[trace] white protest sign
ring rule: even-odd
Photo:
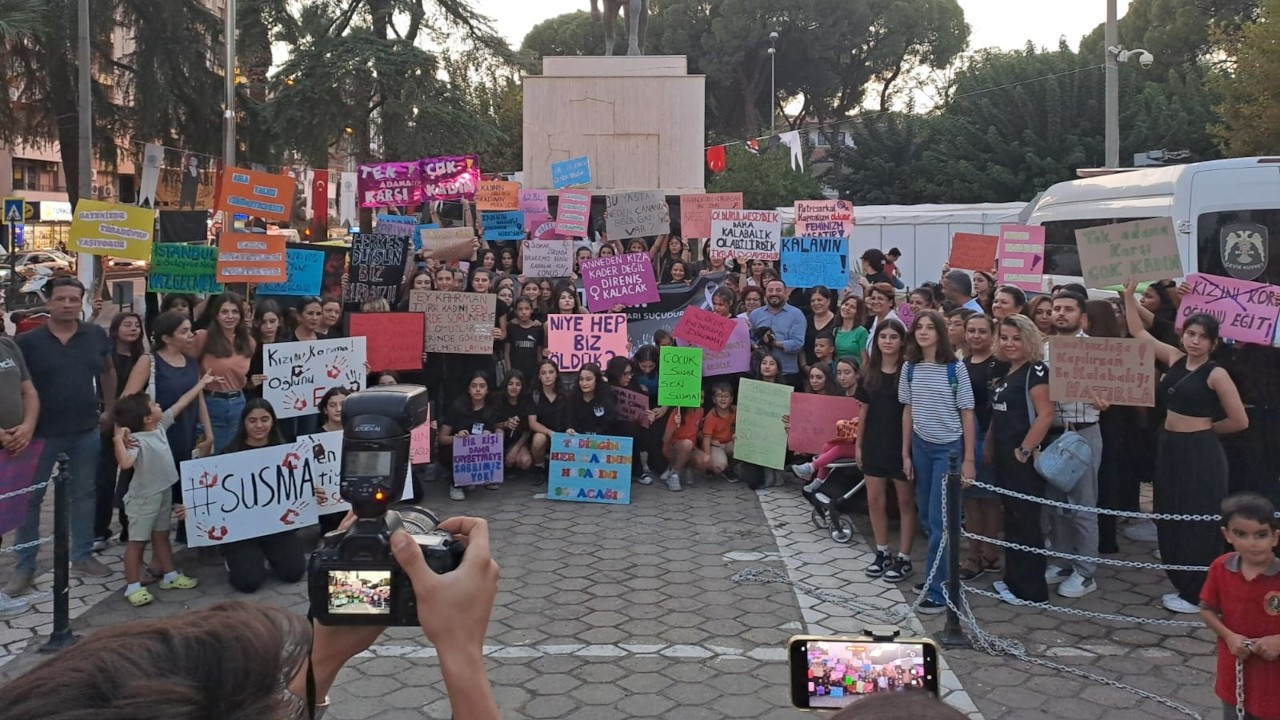
[[[524,273],[529,278],[556,278],[568,276],[572,270],[573,240],[569,238],[546,240],[532,240],[521,244]]]
[[[780,214],[776,211],[714,209],[711,213],[711,258],[722,258],[778,260],[780,256],[780,241],[781,229]]]
[[[312,458],[315,463],[315,488],[323,492],[323,498],[317,493],[317,513],[321,515],[348,511],[352,507],[340,496],[340,487],[343,441],[343,430],[308,435],[299,437],[299,442],[305,441],[311,444]]]
[[[272,403],[280,419],[320,413],[319,402],[325,392],[336,386],[346,387],[354,392],[364,389],[366,380],[366,341],[364,337],[354,337],[270,344],[263,347],[263,366],[267,377],[264,388],[264,398]]]

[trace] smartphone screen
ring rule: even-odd
[[[912,640],[878,641],[855,638],[826,638],[798,637],[791,640],[789,647],[792,702],[797,707],[811,709],[840,709],[865,695],[913,690],[925,690],[937,695],[937,649],[929,640]]]

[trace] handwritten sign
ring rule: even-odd
[[[417,218],[413,216],[380,214],[376,216],[375,230],[380,234],[402,236],[414,236],[417,225]]]
[[[711,233],[711,211],[717,209],[735,209],[739,210],[743,208],[743,194],[739,192],[682,195],[680,199],[680,211],[681,229],[686,238],[708,238]]]
[[[821,285],[838,290],[845,287],[849,281],[849,242],[847,237],[806,237],[782,237],[781,257],[782,278],[788,287],[805,288]]]
[[[453,200],[473,198],[481,180],[480,162],[477,155],[426,157],[419,161],[419,168],[423,200]]]
[[[589,159],[586,155],[567,160],[552,163],[550,167],[552,179],[552,186],[556,189],[580,185],[588,185],[591,181],[591,175]]]
[[[504,478],[503,468],[504,464],[503,433],[486,432],[477,435],[455,436],[453,440],[453,481],[455,485],[461,487],[502,483]]]
[[[372,371],[395,370],[421,370],[424,347],[424,323],[420,313],[412,312],[389,312],[385,313],[349,313],[349,336],[362,336],[366,338],[368,350],[368,362]]]
[[[1039,226],[1002,225],[1000,229],[998,259],[999,284],[1017,287],[1027,291],[1043,291],[1043,276],[1045,256],[1045,227]]]
[[[995,267],[997,250],[999,238],[995,236],[969,233],[954,233],[948,263],[952,269],[965,269],[974,271],[989,272]]]
[[[152,249],[151,268],[147,277],[147,292],[213,294],[222,293],[225,287],[215,279],[219,250],[209,245],[190,245],[179,243],[156,243]]]
[[[738,326],[734,318],[727,318],[706,310],[691,306],[684,311],[672,332],[674,338],[685,341],[692,345],[717,353],[723,350]]]
[[[260,295],[311,296],[320,296],[324,275],[326,257],[323,251],[288,247],[286,251],[286,279],[282,282],[271,282],[259,284],[256,291]]]
[[[633,442],[631,438],[600,435],[569,435],[555,432],[551,440],[547,498],[551,500],[612,504],[631,504],[631,465]]]
[[[532,190],[526,189],[519,192],[518,209],[526,217],[525,230],[531,230],[528,219],[530,215],[549,215],[548,194],[546,190]]]
[[[716,209],[711,212],[711,257],[719,258],[779,260],[781,226],[779,212],[773,211]]]
[[[664,196],[660,191],[640,191],[619,193],[607,196],[606,201],[607,210],[606,225],[608,235],[610,240],[624,240],[632,238],[665,234],[670,232],[670,211]]]
[[[475,205],[477,210],[488,211],[519,210],[521,184],[517,182],[500,180],[480,180],[475,196]]]
[[[1172,221],[1168,218],[1153,219],[1081,229],[1076,231],[1076,242],[1086,287],[1097,288],[1123,283],[1131,276],[1136,282],[1175,278],[1183,275],[1183,268]]]
[[[430,407],[428,409],[427,419],[422,424],[412,429],[410,436],[410,461],[412,465],[427,464],[431,462],[433,440],[432,436]]]
[[[663,346],[660,351],[658,404],[665,407],[699,407],[702,403],[701,387],[702,379],[702,349],[697,347]]]
[[[1092,403],[1096,398],[1114,405],[1125,405],[1153,407],[1155,403],[1156,377],[1154,362],[1154,349],[1149,341],[1134,339],[1054,336],[1049,339],[1049,366],[1051,398],[1055,401]]]
[[[524,243],[522,247],[524,275],[533,278],[555,278],[568,276],[572,270],[573,240],[567,239],[539,240]]]
[[[230,282],[279,283],[289,280],[285,236],[253,233],[222,232],[216,254],[215,271],[217,280],[224,283]]]
[[[68,247],[73,252],[80,252],[94,255],[119,257],[145,261],[151,258],[156,213],[150,208],[80,199],[77,203],[70,228]]]
[[[825,443],[836,436],[836,421],[853,419],[859,417],[862,403],[850,397],[829,396],[806,393],[793,393],[790,399],[790,426],[787,444],[788,448],[796,452],[816,455],[821,452]]]
[[[835,200],[798,200],[794,202],[795,237],[836,238],[851,238],[854,228],[854,209],[852,201],[837,199]]]
[[[592,196],[590,192],[565,190],[559,194],[555,228],[556,232],[562,235],[573,237],[586,237],[589,233],[589,222]]]
[[[744,379],[739,382],[738,405],[734,454],[736,460],[781,470],[785,461],[787,434],[781,417],[790,412],[790,399],[794,388],[780,384]]]
[[[524,239],[525,235],[523,226],[524,220],[523,214],[517,210],[512,211],[486,212],[481,212],[481,222],[483,226],[483,239],[490,241],[519,241]]]
[[[346,288],[345,301],[352,304],[360,304],[377,299],[384,299],[394,304],[399,286],[403,283],[410,242],[408,237],[375,233],[356,233],[353,238],[348,284]]]
[[[419,163],[415,161],[362,164],[358,167],[357,190],[360,207],[368,208],[415,205],[421,203],[423,198],[419,172]]]
[[[366,342],[362,336],[311,341],[276,343],[264,346],[265,399],[272,403],[278,417],[282,419],[320,413],[319,402],[326,391],[339,385],[354,391],[364,390],[366,379],[365,363],[367,359]]]
[[[618,417],[624,421],[631,422],[646,428],[650,427],[652,423],[649,405],[649,396],[643,393],[616,386],[611,386],[614,397]]]
[[[622,314],[576,314],[572,315],[549,315],[547,319],[548,357],[555,362],[562,372],[578,371],[585,363],[594,363],[603,368],[612,357],[620,356],[627,357],[628,345],[626,316]]]
[[[298,437],[299,443],[309,443],[311,450],[311,457],[314,463],[313,472],[315,487],[323,492],[323,499],[317,493],[316,502],[317,515],[322,515],[348,511],[352,506],[341,497],[341,471],[343,448],[343,431],[339,430],[334,432],[320,433]]]
[[[536,241],[548,241],[553,240],[572,239],[566,236],[557,233],[555,223],[551,220],[549,215],[526,215],[526,222],[533,222],[530,238]]]
[[[439,228],[432,229],[419,227],[417,231],[419,241],[418,245],[426,254],[427,258],[445,262],[470,259],[475,251],[475,239],[474,230],[469,227]]]
[[[1186,319],[1195,313],[1206,313],[1218,319],[1220,336],[1244,342],[1268,345],[1276,331],[1276,323],[1280,308],[1276,303],[1280,292],[1280,287],[1248,281],[1203,274],[1191,274],[1185,280],[1192,290],[1182,297],[1178,310],[1177,328],[1180,332]]]
[[[231,168],[223,172],[219,188],[219,193],[215,208],[231,215],[245,214],[271,221],[286,223],[291,219],[297,182],[294,177],[247,170],[240,168]]]
[[[735,326],[723,349],[718,352],[706,352],[703,359],[703,376],[708,377],[727,374],[748,372],[750,365],[751,344],[750,339],[749,324],[745,318],[734,318]]]
[[[425,341],[428,352],[463,354],[492,355],[493,351],[493,332],[496,313],[496,296],[492,294],[446,291],[422,291],[425,316]]]
[[[646,253],[631,253],[581,261],[580,266],[588,307],[592,312],[606,311],[616,306],[636,306],[658,301],[659,297],[652,262]]]
[[[0,447],[0,496],[16,492],[31,486],[34,481],[39,461],[45,441],[40,439],[32,439],[27,448],[17,456]],[[0,499],[0,534],[6,534],[22,526],[26,521],[27,514],[32,496],[28,494],[23,494]]]

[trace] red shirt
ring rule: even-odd
[[[690,440],[696,444],[699,439],[699,428],[703,420],[703,410],[699,408],[690,409],[686,408],[677,410],[668,414],[668,427],[674,427],[675,419],[677,412],[681,413],[681,426],[675,429],[671,437],[672,444],[681,440]]]
[[[1217,558],[1211,565],[1201,593],[1201,607],[1217,612],[1227,629],[1251,639],[1280,634],[1280,560],[1274,560],[1269,568],[1251,580],[1244,580],[1239,553],[1231,552]],[[1280,720],[1280,660],[1267,661],[1254,654],[1244,662],[1245,711],[1260,720]],[[1230,654],[1224,641],[1218,639],[1218,652],[1216,694],[1226,704],[1235,707],[1235,658]]]

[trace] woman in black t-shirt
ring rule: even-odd
[[[976,434],[975,447],[980,449],[991,422],[990,387],[993,380],[1006,374],[1007,365],[993,356],[995,322],[990,315],[974,314],[965,320],[965,336],[968,350],[963,360],[968,374],[975,401]],[[998,497],[994,492],[976,487],[964,489],[964,513],[965,529],[974,534],[995,538],[1000,537],[1002,510]],[[966,555],[961,564],[960,577],[967,582],[987,572],[1000,572],[1000,547],[981,541],[970,541],[967,545]],[[979,465],[976,479],[987,484],[994,484],[993,469]]]
[[[514,319],[508,323],[504,351],[504,358],[507,368],[512,371],[519,370],[526,379],[535,377],[542,350],[545,345],[545,334],[543,326],[534,323],[533,316],[534,308],[529,298],[521,297],[514,302]]]
[[[531,406],[528,421],[532,432],[531,445],[531,453],[535,467],[539,473],[546,471],[547,454],[552,434],[566,431],[568,427],[566,412],[568,397],[560,388],[559,369],[555,362],[550,360],[542,360],[537,367],[536,386],[531,393]]]
[[[526,387],[525,376],[521,370],[515,369],[509,372],[503,384],[503,390],[494,410],[495,420],[498,430],[504,433],[505,468],[514,471],[526,471],[532,466],[532,456],[530,450],[530,428],[529,419],[534,409],[525,392]]]
[[[577,374],[577,382],[569,397],[567,410],[568,434],[608,434],[613,430],[616,412],[611,390],[606,383],[599,366],[593,363],[588,363],[583,365]]]
[[[491,385],[487,371],[477,370],[472,373],[468,382],[466,395],[457,399],[451,407],[440,427],[440,450],[441,462],[448,471],[452,468],[453,458],[453,447],[455,438],[481,434],[494,431],[497,424],[490,395]],[[455,485],[450,490],[450,499],[460,501],[465,499],[465,490]]]
[[[995,381],[991,394],[992,419],[982,451],[983,463],[994,467],[996,484],[1008,490],[1043,498],[1046,483],[1034,468],[1033,456],[1049,430],[1054,417],[1054,403],[1050,400],[1048,368],[1042,363],[1044,340],[1032,322],[1022,315],[1010,315],[998,325],[998,349],[1001,359],[1010,366],[1005,375]],[[1048,599],[1048,588],[1045,580],[1046,558],[1041,554],[1007,549],[1004,580],[995,582],[992,588],[1008,602],[1019,600],[1045,603]],[[1005,541],[1037,549],[1043,548],[1043,534],[1041,530],[1041,504],[1001,494],[1004,511]]]

